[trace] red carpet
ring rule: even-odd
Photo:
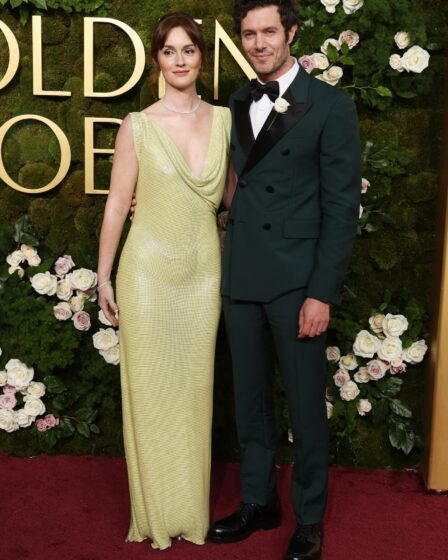
[[[124,543],[128,524],[128,499],[125,460],[102,457],[43,456],[27,459],[12,457],[2,454],[0,458],[0,479],[2,483],[0,529],[0,560],[282,560],[294,522],[289,500],[290,467],[283,467],[278,470],[279,491],[284,508],[284,520],[281,528],[252,535],[248,540],[230,545],[207,544],[201,547],[184,542],[174,542],[171,549],[163,552],[152,550],[148,541],[141,543]],[[425,493],[419,474],[411,472],[344,468],[336,467],[331,470],[329,503],[325,524],[325,546],[322,560],[448,560],[448,496]],[[212,517],[216,518],[228,513],[239,503],[238,464],[214,464],[212,498]]]

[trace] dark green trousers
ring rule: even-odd
[[[272,388],[273,362],[270,350],[270,330],[273,336],[288,404],[294,443],[295,460],[293,469],[292,502],[299,523],[306,524],[318,523],[323,517],[326,503],[328,462],[328,431],[325,398],[326,374],[325,347],[325,334],[311,339],[297,340],[297,328],[298,314],[304,300],[304,290],[300,289],[284,295],[268,303],[239,301],[224,297],[223,306],[233,366],[236,420],[241,456],[241,478],[244,502],[262,504],[269,503],[276,495],[275,458],[275,427]]]

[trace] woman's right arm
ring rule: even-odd
[[[100,237],[98,271],[99,304],[105,315],[114,327],[118,325],[116,315],[118,308],[115,302],[113,290],[110,281],[110,277],[117,249],[130,205],[138,174],[138,163],[134,144],[131,118],[129,114],[123,121],[120,127],[116,138],[109,194],[107,199]]]

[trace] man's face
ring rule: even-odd
[[[276,4],[266,7],[251,9],[241,22],[241,33],[242,45],[248,59],[260,79],[265,82],[276,79],[286,72],[290,65],[289,46],[297,29],[297,25],[293,26],[286,36]]]

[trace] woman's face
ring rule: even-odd
[[[177,89],[185,89],[195,83],[201,68],[202,58],[198,46],[194,45],[190,37],[182,27],[174,27],[168,34],[163,48],[159,50],[157,58],[158,64],[166,82]]]

